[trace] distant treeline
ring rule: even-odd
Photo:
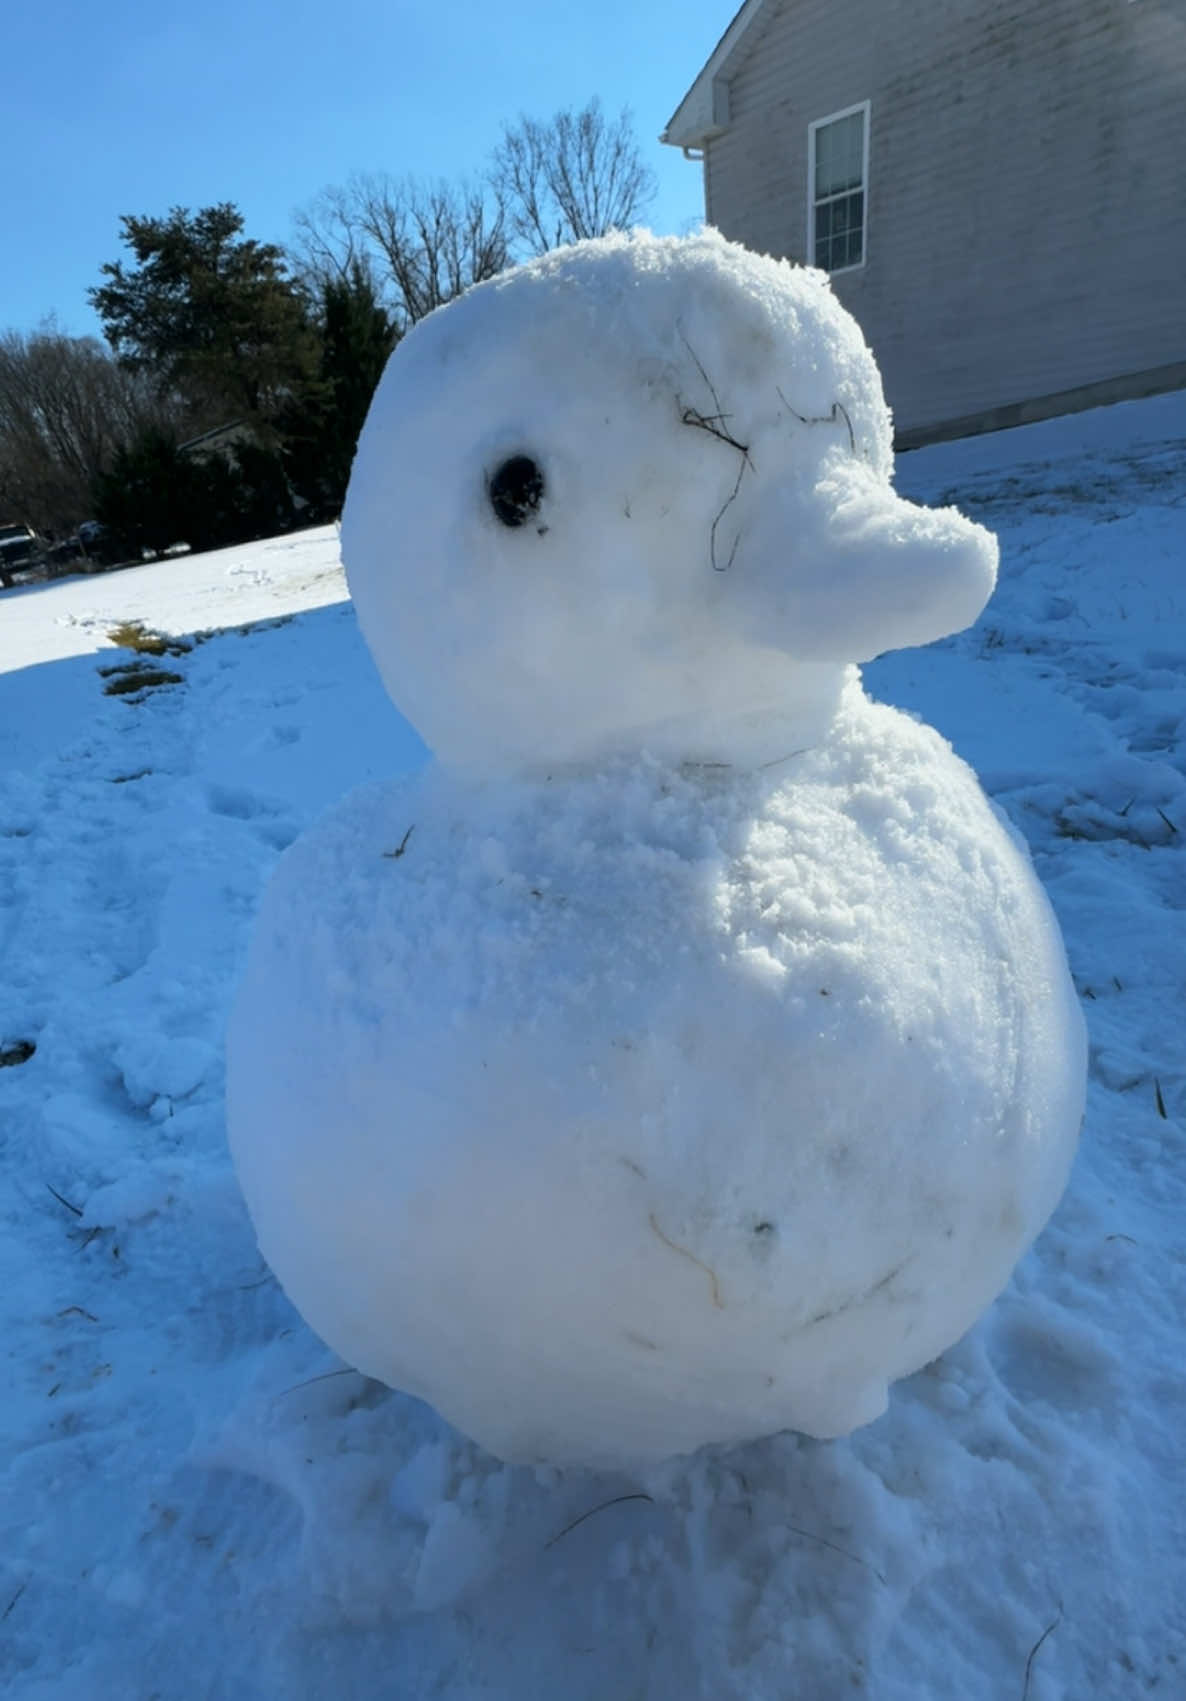
[[[507,126],[483,174],[472,183],[433,183],[372,173],[326,189],[297,216],[289,247],[252,240],[235,203],[120,220],[125,257],[101,267],[102,282],[89,293],[107,340],[66,336],[51,320],[34,332],[0,334],[0,523],[23,522],[61,550],[85,522],[91,550],[117,561],[182,543],[201,550],[330,519],[340,512],[357,437],[388,353],[415,320],[518,258],[636,222],[653,195],[653,176],[640,157],[628,112],[608,121],[596,99],[583,109]]]

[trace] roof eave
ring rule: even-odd
[[[703,93],[703,98],[692,101],[698,90],[693,89],[669,122],[659,138],[661,142],[686,149],[702,148],[707,142],[723,134],[728,127],[728,86],[714,80]]]
[[[744,0],[713,52],[659,138],[664,143],[686,149],[703,147],[705,143],[724,133],[729,123],[728,85],[724,79],[728,67],[743,39],[767,5],[768,0]]]

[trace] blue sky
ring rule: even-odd
[[[649,220],[657,230],[678,231],[699,220],[703,209],[700,169],[655,140],[730,20],[734,0],[599,0],[597,7],[532,0],[448,0],[410,5],[401,0],[206,0],[166,7],[157,0],[36,0],[6,8],[4,146],[0,201],[5,237],[0,293],[0,328],[29,329],[51,312],[70,333],[97,330],[86,299],[104,261],[120,258],[119,217],[231,200],[243,210],[250,236],[285,242],[294,209],[357,169],[453,178],[477,171],[498,138],[503,121],[524,112],[541,118],[599,95],[609,113],[630,106],[643,153],[661,181]]]

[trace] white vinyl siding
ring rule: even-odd
[[[849,270],[865,264],[870,102],[865,102],[811,123],[808,132],[808,253],[812,264],[830,272]]]
[[[953,0],[923,8],[906,0],[771,0],[727,68],[729,127],[705,145],[709,217],[725,236],[793,262],[814,263],[809,123],[850,110],[857,95],[870,101],[864,264],[834,273],[835,295],[857,317],[877,357],[896,428],[906,437],[989,414],[1020,405],[1029,419],[1069,410],[1050,401],[1093,385],[1131,384],[1128,394],[1148,393],[1186,366],[1186,240],[1182,162],[1186,157],[1186,40],[1180,0],[1000,0]]]

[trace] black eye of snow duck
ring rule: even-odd
[[[527,454],[516,454],[503,461],[490,476],[488,488],[490,502],[496,516],[504,526],[515,528],[524,524],[538,512],[544,493],[544,478],[538,463]]]

